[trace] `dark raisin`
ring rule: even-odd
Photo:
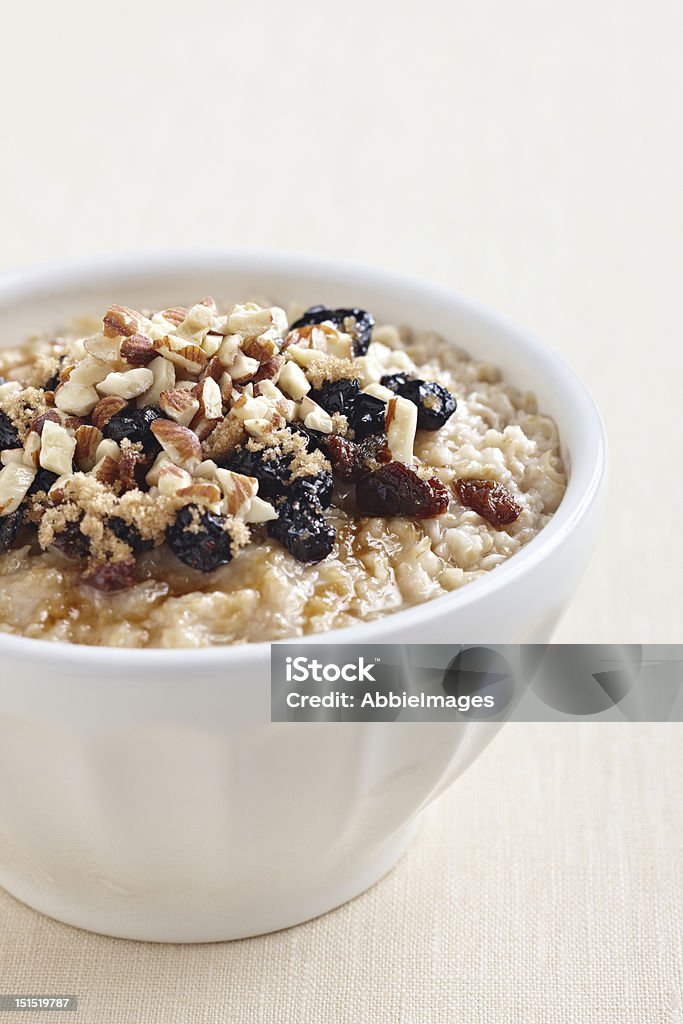
[[[53,546],[59,550],[68,558],[75,560],[79,560],[85,558],[89,554],[90,548],[90,539],[81,532],[79,522],[71,521],[66,524],[63,530],[56,534],[53,540]]]
[[[102,429],[105,437],[112,439],[119,443],[126,437],[133,442],[141,442],[145,451],[150,454],[160,451],[161,446],[150,429],[151,425],[156,419],[164,418],[161,410],[154,406],[139,408],[125,408],[111,417]]]
[[[443,426],[456,410],[456,399],[448,390],[437,382],[416,379],[407,381],[400,389],[399,394],[417,406],[418,412],[417,425],[418,429],[436,430]]]
[[[360,385],[358,380],[342,378],[334,381],[325,381],[320,388],[309,391],[308,397],[319,405],[331,415],[338,413],[350,419],[356,402],[360,393]]]
[[[89,567],[81,577],[81,583],[106,593],[112,593],[130,588],[136,581],[136,563],[132,560],[119,562],[107,562]]]
[[[409,380],[409,374],[405,372],[398,372],[396,373],[383,376],[380,381],[381,385],[387,388],[396,394],[400,394],[402,389]]]
[[[329,457],[334,475],[340,479],[351,482],[355,482],[368,473],[391,461],[391,454],[388,447],[386,435],[382,433],[370,435],[357,444],[339,436],[331,436],[328,441]]]
[[[515,501],[510,492],[499,483],[484,479],[458,479],[455,484],[455,489],[462,504],[476,512],[493,526],[497,527],[509,525],[517,520],[523,508]]]
[[[357,464],[356,459],[357,445],[340,436],[331,435],[327,442],[328,455],[334,476],[342,480],[351,481],[354,477]]]
[[[361,392],[354,403],[351,415],[349,419],[349,425],[353,429],[355,442],[361,441],[371,435],[378,434],[384,430],[385,425],[387,405],[384,401]]]
[[[307,451],[312,452],[318,450],[327,456],[329,436],[319,431],[305,427],[303,423],[297,422],[293,422],[288,424],[290,431],[301,435],[306,441]]]
[[[354,437],[356,441],[382,431],[385,423],[386,405],[383,401],[361,391],[359,382],[354,379],[341,379],[334,381],[325,381],[321,388],[309,391],[308,396],[331,415],[338,413],[345,416],[354,432]]]
[[[28,495],[33,495],[42,492],[47,493],[58,478],[58,475],[44,468],[40,468],[37,473],[28,491]]]
[[[320,305],[308,308],[301,318],[291,325],[290,331],[313,324],[318,324],[329,321],[346,333],[350,334],[354,343],[354,356],[364,356],[369,346],[375,321],[371,314],[359,308],[343,308],[331,309]]]
[[[175,523],[167,531],[167,543],[176,556],[186,565],[193,569],[207,573],[232,560],[232,536],[225,528],[226,518],[200,509],[196,506],[186,506],[178,512]],[[198,529],[194,529],[195,520],[198,524]]]
[[[43,390],[53,392],[56,390],[60,383],[60,372],[58,371],[42,385]]]
[[[368,474],[359,481],[356,488],[356,502],[358,511],[363,515],[390,517],[396,516],[420,518],[433,518],[445,512],[448,506],[448,492],[442,482],[436,478],[424,480],[402,462],[391,462]]]
[[[326,521],[321,508],[314,500],[310,502],[297,499],[283,501],[276,506],[280,518],[268,522],[267,527],[269,535],[277,540],[299,561],[309,563],[319,562],[329,555],[334,545],[336,535],[333,527]]]
[[[314,475],[296,477],[289,483],[286,490],[287,498],[292,499],[299,498],[303,500],[307,498],[317,501],[322,508],[327,508],[331,504],[333,489],[333,477],[331,473],[324,471]]]
[[[359,479],[368,473],[377,469],[382,465],[390,463],[392,458],[388,444],[386,434],[382,432],[370,435],[357,445],[356,458],[356,468],[355,479]]]
[[[0,552],[7,550],[13,545],[24,523],[25,513],[23,506],[21,506],[10,514],[0,517]]]
[[[4,412],[0,411],[0,450],[9,449],[14,449],[22,447],[18,434],[12,422]]]
[[[142,538],[138,529],[133,525],[128,523],[117,515],[108,520],[107,525],[117,538],[129,545],[135,553],[139,553],[150,550],[155,544],[152,540]]]
[[[256,478],[259,483],[259,496],[265,498],[273,498],[282,496],[285,492],[287,483],[290,477],[289,467],[292,460],[291,455],[281,456],[275,450],[265,451],[253,451],[247,448],[237,448],[220,461],[221,466],[231,471]]]

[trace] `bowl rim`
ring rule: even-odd
[[[566,493],[550,522],[516,554],[485,575],[452,592],[368,621],[324,632],[288,637],[281,640],[184,648],[126,648],[84,645],[0,633],[0,657],[5,654],[42,660],[57,658],[84,670],[106,658],[125,666],[189,668],[225,662],[226,667],[268,657],[272,643],[381,643],[403,625],[417,627],[437,614],[456,614],[460,608],[484,604],[491,595],[512,586],[546,560],[581,523],[600,494],[606,473],[607,443],[604,422],[588,388],[565,359],[513,319],[446,286],[426,281],[416,276],[368,266],[355,262],[277,250],[206,248],[194,250],[154,249],[106,253],[39,263],[0,274],[0,301],[21,298],[46,287],[52,295],[63,289],[99,283],[108,275],[142,272],[152,273],[177,272],[191,265],[237,266],[244,271],[264,270],[306,276],[326,277],[338,284],[363,278],[365,286],[400,290],[440,304],[449,304],[525,348],[548,374],[553,371],[583,424],[582,443],[571,451],[572,464]],[[577,471],[585,482],[577,487]]]

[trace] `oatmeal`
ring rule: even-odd
[[[288,318],[283,309],[244,303],[220,312],[210,297],[193,306],[141,312],[113,304],[85,338],[72,331],[57,339],[42,338],[0,352],[0,630],[27,636],[75,643],[135,647],[183,647],[278,639],[358,624],[457,589],[514,555],[545,526],[562,499],[566,484],[555,423],[537,412],[535,399],[503,381],[494,366],[476,361],[435,335],[378,325],[364,309],[315,307]]]

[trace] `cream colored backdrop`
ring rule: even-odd
[[[298,2],[85,2],[7,4],[2,21],[3,156],[0,162],[0,270],[43,259],[123,248],[217,246],[275,247],[349,258],[429,277],[505,310],[549,341],[589,382],[603,410],[611,442],[611,505],[601,548],[556,639],[569,642],[652,642],[681,640],[681,436],[683,211],[681,119],[683,6],[676,0],[516,0]],[[337,914],[293,933],[228,948],[184,950],[141,949],[86,937],[50,924],[0,896],[0,988],[77,988],[83,996],[82,1020],[479,1022],[680,1022],[680,917],[674,914],[681,881],[680,728],[575,727],[547,730],[515,726],[505,734],[431,815],[418,845],[386,884]],[[160,994],[163,982],[181,1006],[175,1016]]]

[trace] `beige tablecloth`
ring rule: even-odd
[[[536,331],[571,362],[592,388],[605,417],[611,444],[611,499],[602,544],[556,640],[564,642],[676,642],[681,640],[680,439],[683,146],[679,126],[683,89],[681,0],[580,0],[556,5],[534,0],[425,0],[417,6],[381,0],[220,3],[215,0],[120,0],[115,6],[63,0],[59,4],[9,4],[3,19],[3,136],[8,151],[0,163],[1,269],[47,259],[142,247],[253,246],[348,258],[431,278],[500,308]],[[90,936],[49,922],[0,893],[0,990],[59,990],[80,995],[79,1021],[113,1024],[238,1022],[242,1024],[384,1024],[682,1024],[681,725],[511,726],[427,816],[417,842],[389,878],[349,906],[293,931],[240,943],[202,948],[141,946]]]
[[[70,1020],[100,1024],[224,1024],[330,1024],[334,1022],[425,1024],[680,1024],[683,1020],[683,820],[681,812],[683,726],[611,724],[511,725],[427,814],[416,842],[394,871],[370,891],[339,910],[297,928],[260,938],[227,944],[169,947],[108,939],[58,925],[0,894],[0,991],[77,993],[81,1007]],[[54,1015],[26,1014],[27,1020],[55,1022]]]

